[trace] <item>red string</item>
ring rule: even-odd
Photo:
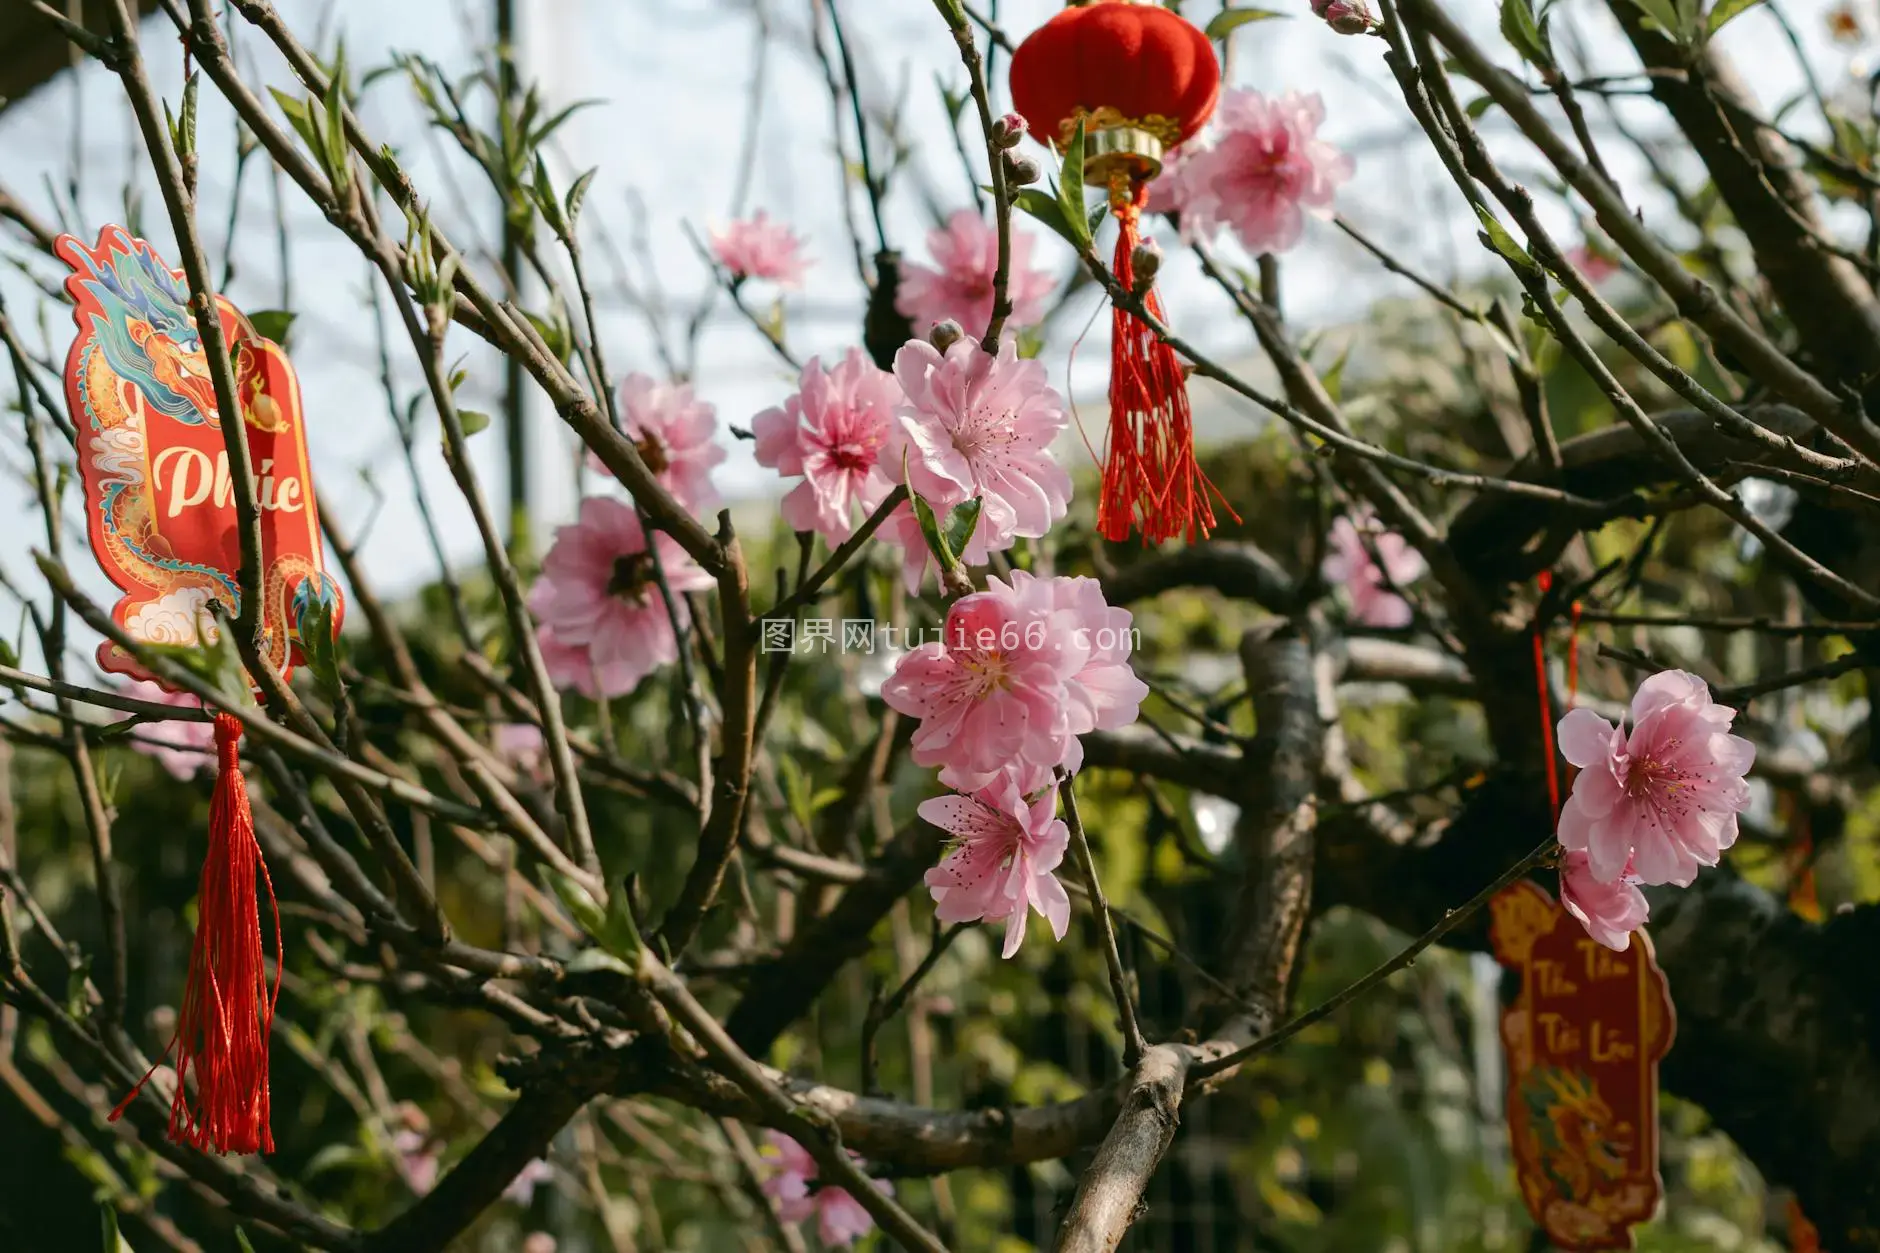
[[[1532,633],[1532,645],[1546,767],[1546,776],[1551,812],[1556,822],[1561,808],[1559,774],[1557,765],[1549,683],[1546,671],[1543,640],[1539,614],[1537,607]],[[1544,598],[1553,585],[1551,571],[1542,571],[1537,578],[1537,584]]]
[[[168,1132],[171,1141],[224,1153],[272,1152],[268,1041],[280,991],[281,937],[278,904],[255,834],[252,813],[239,759],[240,720],[220,713],[214,721],[219,773],[210,809],[209,842],[198,885],[198,921],[176,1033],[165,1053],[176,1050],[176,1074]],[[267,981],[256,889],[257,873],[265,886],[273,916],[276,968],[272,990]],[[110,1116],[115,1121],[137,1096],[156,1068],[154,1064]],[[195,1094],[191,1101],[188,1079],[195,1072]]]

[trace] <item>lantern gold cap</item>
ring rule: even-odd
[[[1164,116],[1127,117],[1113,107],[1105,106],[1092,110],[1082,110],[1062,123],[1054,146],[1062,154],[1081,119],[1086,127],[1084,175],[1087,184],[1103,185],[1122,178],[1141,183],[1159,175],[1166,150],[1180,140],[1180,124]]]
[[[1162,140],[1149,130],[1134,126],[1117,126],[1087,132],[1085,143],[1084,177],[1087,184],[1105,185],[1123,177],[1131,182],[1143,182],[1155,178],[1161,171],[1165,149]]]

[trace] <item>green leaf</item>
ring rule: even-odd
[[[316,1177],[339,1169],[366,1168],[376,1164],[372,1156],[356,1144],[338,1142],[325,1146],[313,1154],[299,1173],[306,1178]]]
[[[458,415],[463,434],[467,437],[477,434],[490,427],[492,419],[488,413],[476,410],[460,409]]]
[[[1646,17],[1645,25],[1678,43],[1687,42],[1680,34],[1680,22],[1677,10],[1672,0],[1631,0]]]
[[[955,94],[937,73],[935,80],[950,123],[957,126],[964,107],[970,97],[964,93]]]
[[[565,201],[564,211],[571,231],[576,223],[584,199],[593,178],[598,171],[598,167],[594,167],[579,176],[569,191]]]
[[[326,153],[329,175],[334,180],[336,190],[342,190],[349,181],[350,168],[348,162],[349,151],[344,125],[345,89],[345,56],[343,42],[337,48],[325,102],[326,123],[325,127]]]
[[[344,691],[344,683],[340,673],[342,646],[335,627],[333,604],[316,596],[303,612],[296,627],[303,656],[321,691],[331,699],[337,700]]]
[[[931,506],[919,494],[910,491],[910,499],[922,536],[944,573],[958,568],[958,561],[947,544]]]
[[[1081,256],[1088,253],[1092,245],[1092,234],[1087,224],[1084,190],[1084,157],[1086,145],[1086,119],[1080,118],[1067,146],[1060,174],[1058,193],[1059,206],[1069,232],[1068,237]]]
[[[317,155],[323,151],[323,145],[307,102],[289,95],[271,86],[269,90],[281,111],[296,132]]]
[[[631,915],[624,884],[611,894],[605,910],[582,885],[550,867],[541,865],[539,872],[542,881],[561,901],[578,924],[603,950],[622,962],[630,974],[639,957],[642,943],[637,925]]]
[[[1829,112],[1826,117],[1834,136],[1836,150],[1856,164],[1865,167],[1870,165],[1873,152],[1866,133],[1854,122],[1838,112]]]
[[[535,157],[534,170],[534,182],[528,189],[531,197],[548,225],[558,238],[566,240],[567,234],[567,222],[561,203],[555,194],[552,182],[544,160],[538,151]]]
[[[0,639],[0,666],[17,669],[19,665],[19,657],[15,648],[10,642],[4,639]]]
[[[232,629],[224,630],[217,623],[218,637],[214,643],[194,645],[146,645],[150,652],[168,659],[205,682],[233,706],[243,708],[253,704],[253,689],[234,642]],[[199,628],[214,621],[205,607],[199,610]]]
[[[1038,189],[1029,187],[1018,190],[1014,197],[1014,205],[1068,242],[1074,247],[1078,247],[1078,238],[1069,225],[1059,198]]]
[[[635,972],[620,958],[602,948],[584,948],[566,964],[565,969],[569,974],[587,974],[605,971],[632,978]]]
[[[624,881],[616,885],[608,900],[608,931],[607,944],[610,951],[629,960],[637,961],[643,942],[636,922],[631,911],[631,900]]]
[[[1465,107],[1465,113],[1472,121],[1478,120],[1488,112],[1496,103],[1492,96],[1483,95],[1469,102]]]
[[[956,555],[964,553],[981,515],[982,507],[982,497],[975,497],[970,500],[952,508],[949,512],[945,523],[944,538],[949,552]]]
[[[606,916],[599,905],[585,888],[567,876],[547,865],[542,865],[537,869],[545,887],[560,900],[571,916],[584,931],[598,942],[608,929]]]
[[[1544,22],[1538,21],[1531,0],[1502,0],[1500,12],[1500,29],[1503,36],[1524,59],[1542,68],[1552,67],[1553,60]]]
[[[1714,37],[1725,25],[1751,8],[1762,2],[1762,0],[1717,0],[1706,18],[1705,38]]]
[[[1540,274],[1541,268],[1487,208],[1477,204],[1476,212],[1484,227],[1482,238],[1486,246],[1498,253],[1524,272]]]
[[[65,998],[65,1007],[69,1016],[82,1021],[88,1017],[88,999],[85,991],[92,962],[90,954],[83,954],[75,959],[68,973]]]
[[[102,1250],[106,1253],[133,1253],[131,1247],[121,1234],[115,1209],[110,1203],[101,1205]]]
[[[238,1225],[234,1229],[238,1244],[241,1253],[255,1253],[253,1246],[243,1229]]]
[[[297,314],[291,311],[274,309],[264,309],[248,313],[248,320],[258,334],[262,337],[284,347]]]
[[[1321,383],[1327,393],[1335,403],[1342,403],[1342,377],[1350,357],[1351,347],[1348,343],[1331,367],[1321,375]]]
[[[524,315],[534,327],[550,351],[565,365],[570,361],[573,349],[571,332],[558,294],[553,298],[551,310],[546,318],[525,310]]]
[[[1680,42],[1688,44],[1697,42],[1703,31],[1702,12],[1703,0],[1675,0]]]
[[[1227,38],[1233,31],[1246,24],[1272,19],[1288,18],[1293,15],[1281,11],[1259,8],[1225,8],[1207,24],[1204,32],[1209,39],[1218,40]]]
[[[196,151],[198,85],[199,73],[192,72],[186,82],[179,116],[172,116],[167,99],[164,103],[164,110],[172,147],[179,159],[186,159]]]
[[[960,0],[934,0],[936,8],[950,25],[957,28],[965,25],[967,19]]]
[[[549,136],[578,111],[601,104],[603,102],[595,97],[575,101],[560,110],[526,135],[528,146],[532,149],[543,143]]]

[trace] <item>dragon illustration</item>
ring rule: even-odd
[[[1599,1093],[1597,1083],[1585,1074],[1542,1064],[1527,1074],[1520,1090],[1527,1111],[1529,1130],[1539,1140],[1542,1168],[1567,1200],[1585,1200],[1600,1187],[1625,1177],[1632,1145],[1631,1126],[1616,1118],[1610,1105]]]
[[[221,446],[220,420],[209,368],[182,276],[169,269],[148,245],[114,226],[103,229],[95,249],[68,235],[57,241],[57,252],[74,270],[67,282],[80,332],[67,361],[68,398],[81,439],[81,469],[86,482],[89,533],[106,571],[126,594],[113,615],[135,637],[152,644],[193,645],[215,641],[216,631],[207,603],[218,600],[232,616],[241,611],[233,522],[224,484],[201,475],[201,494],[228,517],[211,522],[162,514],[152,467],[166,447],[194,444],[207,464]],[[274,449],[297,466],[296,525],[264,528],[263,569],[263,619],[267,661],[285,673],[305,612],[316,600],[338,610],[338,588],[324,573],[299,417],[298,389],[284,353],[223,298],[215,298],[230,351],[239,406],[252,450]],[[129,656],[108,642],[99,653],[106,670],[141,674]]]

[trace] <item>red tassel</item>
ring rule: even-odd
[[[1118,304],[1113,307],[1109,427],[1097,525],[1104,538],[1120,542],[1139,524],[1145,543],[1157,544],[1169,538],[1204,539],[1217,523],[1209,496],[1221,496],[1197,463],[1184,371],[1174,351],[1143,322]],[[1147,200],[1147,187],[1119,181],[1111,188],[1111,205],[1120,227],[1112,270],[1124,287],[1135,290],[1134,253],[1140,241],[1140,214]],[[1158,322],[1166,319],[1153,288],[1144,294],[1144,307]],[[1238,520],[1223,498],[1222,506]]]
[[[172,1141],[223,1153],[272,1153],[268,1075],[268,1042],[280,988],[281,924],[272,886],[254,831],[253,818],[239,760],[240,720],[220,713],[214,721],[219,773],[211,804],[209,843],[197,890],[199,917],[177,1030],[170,1046],[177,1052],[176,1077],[168,1134]],[[267,984],[256,889],[257,871],[267,890],[274,923],[276,974],[272,990]],[[154,1066],[110,1115],[114,1122],[133,1101],[154,1071]],[[188,1080],[194,1070],[195,1100],[190,1099]]]

